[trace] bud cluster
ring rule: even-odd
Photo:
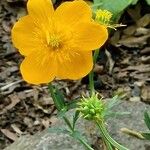
[[[102,121],[104,116],[104,113],[103,113],[105,109],[104,107],[104,103],[103,103],[102,99],[100,99],[98,98],[98,94],[93,94],[91,97],[87,98],[84,97],[80,100],[82,101],[78,103],[78,108],[77,110],[81,113],[82,117],[83,117],[88,120],[98,120]]]

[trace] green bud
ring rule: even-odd
[[[113,14],[109,11],[108,10],[104,10],[98,9],[95,13],[95,21],[102,25],[107,26],[105,27],[111,28],[116,30],[116,28],[125,26],[127,25],[119,24],[112,24],[112,18]]]
[[[82,101],[78,103],[78,107],[77,109],[81,114],[83,117],[84,118],[88,120],[103,120],[103,116],[104,116],[103,114],[105,110],[105,107],[103,102],[101,98],[100,100],[98,97],[98,94],[93,94],[92,96],[87,98],[84,97],[80,100]]]

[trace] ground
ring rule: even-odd
[[[56,111],[52,100],[49,96],[47,85],[34,86],[28,84],[23,81],[19,71],[19,65],[23,59],[22,57],[13,46],[11,42],[11,28],[18,18],[26,14],[25,6],[27,1],[23,0],[1,0],[0,3],[0,149],[3,149],[15,141],[19,136],[27,134],[34,134],[37,132],[49,127],[55,120]],[[95,86],[97,91],[105,97],[111,97],[116,92],[126,92],[126,100],[130,102],[135,101],[141,101],[147,105],[150,105],[150,28],[150,11],[149,6],[142,2],[129,8],[124,13],[120,21],[128,26],[120,28],[116,31],[112,31],[109,39],[101,51],[94,69],[95,73]],[[80,97],[81,94],[88,94],[88,78],[86,77],[79,81],[58,81],[54,83],[64,92],[68,101],[72,99]]]

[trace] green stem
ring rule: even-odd
[[[89,82],[90,92],[91,97],[92,96],[94,92],[94,74],[93,69],[89,74]],[[93,64],[95,65],[97,59],[99,54],[99,49],[95,50],[93,58]]]
[[[98,122],[96,121],[97,124],[103,136],[104,137],[105,137],[108,142],[112,145],[119,150],[129,150],[129,149],[123,146],[118,143],[113,139],[111,138],[103,122]]]
[[[65,122],[69,128],[73,133],[74,129],[71,124],[69,120],[68,120],[64,115],[63,118]]]
[[[93,58],[93,63],[95,64],[97,60],[99,53],[99,49],[95,50]]]
[[[106,146],[108,150],[114,150],[111,144],[110,142],[109,144],[109,142],[106,138],[105,136],[101,137],[103,138]]]
[[[65,122],[73,134],[75,131],[75,130],[72,126],[69,120],[64,116],[63,118]],[[94,149],[90,147],[91,146],[87,144],[82,138],[78,137],[77,140],[79,140],[87,149],[88,150],[94,150]]]
[[[56,89],[54,89],[52,84],[50,83],[49,82],[48,86],[50,93],[55,105],[59,112],[61,109],[61,107],[59,102],[56,96],[54,90]],[[63,119],[68,127],[71,131],[73,134],[75,131],[75,130],[73,126],[72,126],[70,122],[66,117],[67,116],[63,116]],[[86,150],[95,150],[89,146],[91,145],[89,145],[82,139],[78,137],[77,139],[88,149]]]
[[[93,69],[89,74],[89,81],[90,95],[92,96],[94,92],[94,76]]]
[[[77,139],[88,149],[86,150],[95,150],[91,147],[84,141],[80,138]]]
[[[48,85],[48,88],[52,98],[57,109],[58,110],[60,111],[60,106],[59,105],[61,104],[58,103],[56,95],[55,95],[53,86],[50,82]]]

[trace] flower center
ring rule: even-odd
[[[54,49],[55,49],[59,48],[60,44],[60,37],[54,34],[53,35],[49,35],[47,38],[48,45],[52,47]]]

